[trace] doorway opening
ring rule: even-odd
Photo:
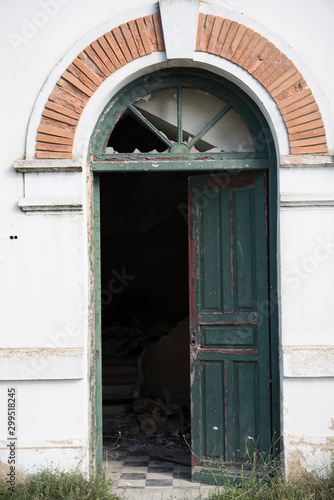
[[[101,233],[101,272],[103,417],[105,443],[107,447],[117,442],[128,449],[135,451],[147,448],[187,448],[183,436],[190,439],[190,399],[188,263],[188,230],[186,209],[187,203],[187,172],[139,172],[135,173],[111,173],[100,175]]]
[[[179,69],[159,71],[131,83],[111,100],[101,115],[92,135],[90,163],[94,178],[96,309],[96,365],[99,369],[100,337],[103,351],[102,370],[104,437],[120,444],[129,443],[137,452],[157,442],[164,448],[173,443],[186,446],[183,436],[189,437],[191,423],[192,478],[200,481],[214,450],[224,463],[243,468],[243,442],[251,432],[261,453],[270,451],[272,438],[279,428],[278,385],[276,274],[276,154],[268,124],[253,102],[231,83],[203,71]],[[97,464],[102,460],[101,437],[100,372],[96,376],[96,434]],[[191,216],[191,225],[187,223],[188,210]]]

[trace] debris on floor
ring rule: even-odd
[[[189,409],[178,405],[166,404],[159,399],[143,398],[145,399],[135,399],[133,402],[133,412],[129,412],[125,414],[105,417],[105,435],[112,435],[116,436],[120,434],[129,437],[137,437],[141,435],[148,437],[155,435],[162,435],[166,434],[177,437],[179,436],[188,435],[189,423]]]
[[[115,446],[119,449],[137,451],[143,449],[149,449],[178,451],[187,450],[190,439],[189,392],[189,318],[180,321],[173,330],[166,320],[149,327],[144,327],[137,318],[133,318],[130,327],[115,325],[103,331],[103,421],[105,446],[110,450]]]

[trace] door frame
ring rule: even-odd
[[[93,198],[91,216],[93,244],[92,275],[94,283],[94,291],[91,302],[95,313],[95,336],[91,343],[92,354],[91,358],[90,379],[92,418],[91,452],[96,470],[101,473],[103,465],[102,440],[102,367],[101,336],[101,260],[100,237],[100,174],[109,172],[168,171],[188,171],[190,176],[204,171],[225,172],[240,172],[254,170],[267,170],[268,186],[268,251],[269,303],[263,305],[263,313],[269,317],[270,330],[271,396],[272,441],[275,445],[272,451],[276,455],[280,453],[280,414],[279,397],[280,393],[279,360],[278,301],[277,279],[278,267],[277,258],[278,224],[278,161],[273,138],[268,124],[255,103],[242,91],[230,82],[211,73],[183,68],[177,68],[172,70],[162,70],[148,77],[144,77],[130,84],[123,89],[109,102],[96,125],[90,141],[88,163],[92,175],[87,178],[92,188]],[[237,96],[241,103],[247,104],[247,119],[252,121],[249,111],[253,112],[256,119],[256,125],[251,131],[255,144],[260,146],[255,154],[245,153],[229,153],[210,155],[210,159],[202,160],[203,154],[175,155],[153,155],[145,154],[145,161],[134,155],[121,155],[117,158],[102,153],[115,122],[115,117],[119,116],[120,108],[124,109],[126,102],[133,102],[133,96],[143,96],[155,90],[163,89],[166,82],[166,76],[175,75],[180,79],[184,75],[199,78],[204,74],[205,78],[227,90],[229,95]],[[259,134],[265,130],[265,134]]]

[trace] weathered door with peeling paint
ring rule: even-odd
[[[262,453],[268,452],[271,444],[269,329],[268,315],[262,312],[268,310],[268,276],[266,226],[266,176],[262,170],[243,173],[220,173],[189,178],[190,251],[191,350],[192,450],[193,479],[211,482],[213,478],[207,467],[209,458],[215,458],[234,469]]]

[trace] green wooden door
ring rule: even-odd
[[[192,437],[192,465],[193,479],[210,482],[213,478],[209,466],[213,459],[235,471],[250,458],[257,459],[260,453],[268,452],[271,444],[269,325],[268,315],[261,313],[268,304],[268,275],[266,223],[267,206],[266,193],[266,174],[262,171],[238,173],[224,173],[189,177],[189,209],[190,289]]]

